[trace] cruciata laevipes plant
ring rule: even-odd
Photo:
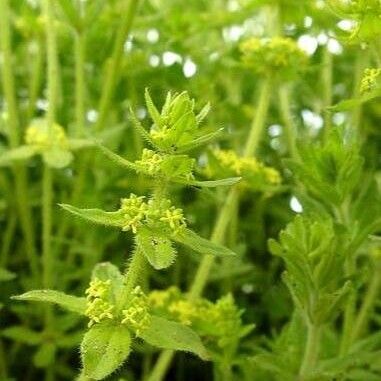
[[[62,203],[61,207],[75,215],[94,223],[118,228],[124,231],[130,231],[134,234],[135,247],[129,260],[126,272],[122,275],[116,267],[109,263],[101,264],[95,267],[90,284],[85,293],[87,298],[74,297],[52,290],[33,290],[15,299],[54,303],[74,312],[84,315],[89,319],[88,328],[81,345],[81,355],[83,366],[83,376],[92,379],[101,380],[120,367],[130,354],[132,338],[137,337],[154,346],[161,348],[190,351],[205,359],[209,358],[207,352],[197,334],[185,324],[166,319],[151,313],[147,296],[142,290],[141,285],[146,260],[157,270],[167,268],[174,262],[177,251],[174,242],[188,246],[195,251],[205,255],[227,256],[234,255],[229,249],[204,239],[188,228],[182,209],[175,207],[167,197],[168,189],[172,181],[187,185],[214,187],[222,185],[231,185],[241,179],[237,177],[210,181],[196,181],[193,174],[195,161],[185,153],[214,138],[218,133],[203,134],[200,125],[209,110],[208,104],[196,115],[193,102],[186,93],[168,95],[160,114],[146,90],[146,104],[154,123],[148,133],[133,115],[132,119],[136,128],[155,151],[145,148],[140,159],[132,163],[113,153],[104,147],[100,146],[105,155],[128,169],[152,177],[153,185],[153,193],[147,197],[132,194],[122,199],[120,209],[111,213],[98,209],[82,209]]]
[[[88,381],[106,379],[112,381],[194,381],[376,381],[381,379],[381,302],[380,190],[381,0],[189,0],[91,0],[0,0],[0,287],[0,380]]]

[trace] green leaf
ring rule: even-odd
[[[162,123],[161,116],[154,103],[151,97],[147,88],[146,88],[144,93],[146,105],[149,113],[153,121],[158,128],[162,128],[163,127]]]
[[[45,368],[54,363],[55,359],[56,347],[55,343],[51,342],[46,342],[41,345],[35,354],[33,358],[34,365],[39,368]]]
[[[24,343],[30,345],[36,345],[40,343],[43,339],[41,333],[37,332],[34,331],[26,327],[22,326],[11,326],[13,327],[9,327],[2,330],[1,335],[5,337],[14,341]]]
[[[3,281],[8,281],[13,279],[17,276],[15,274],[11,272],[4,268],[0,267],[0,282]]]
[[[184,229],[179,233],[172,237],[174,240],[187,246],[199,253],[207,255],[222,256],[231,256],[236,254],[226,247],[201,237],[191,230],[189,229]]]
[[[108,226],[118,227],[122,227],[124,219],[122,215],[119,211],[111,212],[107,212],[103,210],[99,209],[83,209],[79,208],[66,204],[57,204],[62,208],[71,213],[84,219],[97,224]]]
[[[115,163],[121,166],[130,170],[138,171],[139,169],[140,168],[133,163],[121,157],[102,145],[98,143],[97,145],[98,147],[102,152],[102,153]]]
[[[60,169],[65,167],[69,165],[73,159],[73,155],[70,151],[62,149],[57,147],[54,147],[44,152],[43,152],[42,156],[45,163],[50,167]]]
[[[151,316],[151,325],[138,336],[151,345],[158,348],[176,350],[191,352],[197,355],[204,360],[208,360],[208,354],[198,335],[190,328],[179,323],[156,316]]]
[[[58,3],[66,17],[66,18],[70,24],[74,29],[79,30],[81,27],[82,21],[80,17],[80,12],[75,8],[74,3],[70,0],[59,0]]]
[[[65,293],[53,290],[33,290],[18,296],[14,296],[11,298],[17,300],[30,301],[45,302],[52,303],[56,304],[63,308],[76,313],[80,314],[84,314],[86,307],[86,299],[81,297],[77,297],[65,294]]]
[[[69,139],[69,146],[71,150],[79,150],[85,148],[91,147],[95,147],[97,144],[94,140],[88,139],[77,139],[79,138],[74,139],[70,138],[72,139]]]
[[[10,165],[13,161],[19,161],[26,160],[30,158],[36,154],[36,150],[34,147],[26,145],[22,145],[22,146],[12,149],[6,151],[2,154],[0,156],[0,166]]]
[[[181,153],[189,151],[197,148],[210,142],[215,140],[223,134],[221,133],[225,130],[222,128],[214,132],[206,134],[200,137],[195,139],[188,143],[182,145],[176,152]]]
[[[185,180],[184,181],[180,180],[176,180],[176,182],[179,182],[183,184],[200,187],[210,187],[229,186],[234,185],[242,179],[241,177],[231,177],[233,178],[228,178],[216,180],[207,181]]]
[[[81,352],[84,374],[91,379],[101,380],[109,375],[121,366],[128,356],[130,352],[131,340],[131,336],[129,330],[124,325],[112,325],[96,324],[86,333],[81,344]]]
[[[96,278],[102,281],[111,280],[111,293],[110,298],[111,298],[110,302],[115,304],[119,297],[121,293],[124,286],[123,277],[118,268],[114,265],[108,262],[104,262],[96,265],[93,270],[92,275],[92,279]]]
[[[129,117],[134,127],[137,131],[142,137],[146,142],[156,149],[158,149],[157,145],[155,143],[152,139],[151,136],[142,125],[135,115],[132,109],[130,107],[130,113]]]
[[[157,270],[164,269],[168,267],[174,262],[176,256],[176,252],[169,238],[152,235],[152,233],[148,231],[140,231],[136,236],[136,241],[138,246],[143,252],[145,256],[151,265]]]

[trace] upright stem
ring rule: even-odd
[[[363,302],[358,313],[354,323],[354,326],[351,337],[353,343],[361,336],[366,328],[369,321],[369,316],[371,315],[374,305],[377,300],[381,286],[381,276],[380,272],[381,270],[379,262],[377,266],[376,266],[370,283],[363,299]]]
[[[314,370],[318,357],[319,350],[320,344],[321,328],[313,323],[309,323],[307,329],[307,341],[303,359],[302,362],[299,373],[299,381],[303,381],[308,379],[308,375]]]
[[[10,10],[8,0],[0,0],[0,13],[2,19],[0,25],[0,42],[2,53],[2,79],[4,95],[7,107],[8,115],[9,137],[10,146],[14,148],[18,147],[20,142],[20,126],[16,100],[14,78],[12,68],[13,67],[12,58],[10,34]],[[31,272],[37,281],[39,272],[38,259],[35,247],[35,239],[32,221],[30,204],[28,195],[27,176],[24,165],[14,164],[12,169],[15,183],[15,193],[18,211],[22,230],[25,241],[25,248],[28,259]]]
[[[292,158],[297,158],[296,140],[297,136],[296,129],[291,111],[290,100],[290,89],[288,85],[282,85],[279,90],[279,104],[281,117],[285,128],[284,129],[285,137],[286,137],[289,154]]]
[[[54,14],[53,9],[54,3],[49,0],[44,0],[43,5],[44,13],[46,17],[46,35],[48,72],[47,77],[48,101],[47,120],[48,132],[51,136],[53,126],[55,122],[56,112],[56,107],[58,87],[58,67],[57,56],[56,37],[54,21]],[[42,214],[42,221],[43,223],[42,232],[43,278],[44,288],[52,288],[54,285],[54,263],[51,248],[52,220],[52,197],[53,183],[52,170],[44,163],[43,175]],[[49,333],[54,325],[53,309],[49,307],[46,309],[45,322],[45,330]],[[54,379],[54,361],[46,370],[46,380],[50,380]]]
[[[332,105],[332,101],[333,97],[332,98],[333,74],[333,57],[327,46],[323,49],[323,64],[322,73],[323,95],[323,104],[324,122],[323,139],[326,140],[328,136],[331,126],[331,112],[327,108]]]
[[[123,55],[125,43],[129,35],[132,24],[136,11],[139,0],[129,0],[128,4],[121,19],[120,26],[117,32],[115,39],[112,55],[108,64],[105,81],[103,86],[101,99],[99,105],[99,114],[95,129],[97,131],[101,130],[104,126],[108,114],[110,103],[116,83],[117,78],[120,71],[121,60]]]
[[[244,149],[243,156],[248,157],[253,156],[257,151],[264,129],[268,111],[271,95],[271,87],[272,79],[266,78],[262,85],[254,119],[252,123],[247,142]],[[232,208],[234,208],[239,199],[239,191],[237,187],[230,188],[230,190],[221,209],[211,236],[211,241],[217,243],[223,243],[225,234],[229,223]],[[203,258],[198,268],[194,279],[190,287],[188,295],[189,300],[194,300],[200,297],[207,283],[210,271],[214,263],[214,257],[206,254]],[[173,357],[174,351],[166,350],[161,353],[149,378],[148,381],[161,381],[164,377]]]
[[[136,285],[139,277],[140,277],[142,268],[143,268],[145,262],[145,258],[144,254],[141,249],[137,246],[133,252],[131,260],[128,266],[124,276],[125,282],[122,294],[120,298],[119,309],[122,309],[126,304],[130,298],[131,292]]]
[[[85,39],[83,31],[77,31],[75,35],[75,105],[76,127],[76,136],[81,138],[84,134],[85,116],[85,82],[84,75],[85,53]]]

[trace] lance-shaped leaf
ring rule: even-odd
[[[44,161],[49,167],[58,169],[63,168],[69,165],[73,159],[73,154],[68,150],[57,147],[52,147],[52,148],[43,152],[42,155]]]
[[[147,88],[146,87],[144,97],[145,95],[145,100],[148,111],[153,121],[158,128],[162,128],[163,127],[162,120],[161,116],[154,103],[151,97]]]
[[[172,244],[169,238],[158,236],[153,236],[150,231],[141,230],[136,237],[136,242],[138,246],[143,252],[145,256],[151,265],[157,270],[164,269],[170,266],[174,262],[176,255],[176,251],[172,245]]]
[[[195,139],[190,142],[183,145],[176,151],[179,153],[181,153],[189,151],[193,149],[195,149],[212,141],[217,139],[222,133],[224,129],[220,127],[220,129],[214,132],[206,134],[200,137]]]
[[[100,209],[83,209],[79,208],[66,204],[59,204],[60,207],[73,214],[91,222],[107,226],[122,227],[124,219],[120,211],[110,212],[105,211]]]
[[[17,276],[15,274],[11,272],[4,268],[0,267],[0,282],[4,281],[8,281],[13,279]]]
[[[12,149],[6,151],[0,155],[0,166],[3,166],[11,164],[11,162],[16,161],[26,160],[30,158],[36,154],[36,150],[34,147],[26,145],[22,145],[22,146]]]
[[[106,156],[115,163],[121,166],[130,170],[138,171],[139,167],[133,163],[121,157],[102,145],[98,143],[97,145],[104,155]]]
[[[201,237],[191,230],[189,229],[184,229],[182,230],[171,238],[176,241],[189,247],[195,251],[202,254],[218,256],[231,256],[236,254],[226,247],[218,244],[206,239]]]
[[[199,187],[207,187],[212,188],[220,186],[230,186],[235,184],[241,180],[243,178],[239,177],[230,177],[232,178],[228,178],[216,180],[204,181],[190,180],[176,179],[175,181],[182,184],[187,185]]]
[[[12,326],[2,330],[1,335],[5,337],[14,341],[24,343],[28,345],[36,345],[43,341],[43,337],[40,332],[37,332],[23,326]]]
[[[56,304],[65,309],[78,314],[84,314],[86,307],[86,299],[81,297],[77,297],[65,294],[65,293],[53,290],[33,290],[28,292],[21,295],[13,296],[12,299],[18,300],[43,302],[52,303]]]
[[[197,355],[204,360],[208,360],[208,354],[198,335],[190,328],[179,323],[156,316],[151,316],[151,325],[138,336],[151,345],[158,348],[176,350],[191,352]]]
[[[127,327],[120,325],[114,325],[96,324],[86,333],[81,344],[81,354],[83,366],[83,371],[86,377],[96,380],[101,380],[109,375],[121,366],[128,356],[130,352],[131,342],[131,335]]]
[[[151,136],[142,125],[135,115],[132,109],[130,107],[130,119],[133,125],[137,131],[142,137],[145,140],[150,144],[153,148],[158,149],[158,147],[152,139]]]

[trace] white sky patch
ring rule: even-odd
[[[333,54],[338,55],[342,54],[343,50],[343,48],[341,44],[335,39],[334,38],[330,38],[328,41],[328,50]]]
[[[315,52],[318,46],[318,40],[314,37],[310,35],[305,34],[305,35],[300,36],[297,43],[298,43],[299,48],[303,50],[307,55],[313,55]]]
[[[182,63],[182,57],[178,54],[174,52],[170,51],[163,52],[162,59],[165,66],[170,66],[176,63]]]
[[[235,42],[239,40],[244,33],[244,29],[242,26],[238,25],[234,25],[223,29],[223,37],[225,41],[230,42]]]
[[[229,0],[227,6],[228,11],[233,12],[238,11],[240,9],[240,5],[238,1],[236,0]]]
[[[317,40],[319,44],[319,45],[323,45],[327,44],[328,40],[328,35],[326,33],[322,32],[317,36]]]
[[[332,119],[334,123],[334,124],[339,125],[343,124],[346,120],[346,114],[342,112],[338,112],[333,115]]]
[[[302,113],[302,118],[305,125],[315,131],[316,131],[320,130],[323,126],[324,122],[322,117],[318,114],[310,110],[306,109],[303,109],[301,115]]]
[[[195,75],[197,71],[197,65],[189,58],[187,58],[184,63],[183,68],[184,77],[189,78]]]
[[[292,196],[289,204],[291,209],[296,213],[302,213],[303,211],[303,207],[299,201],[295,196]]]
[[[36,103],[37,108],[44,111],[47,111],[49,103],[46,99],[38,99]]]
[[[90,110],[88,110],[86,114],[86,117],[89,122],[94,123],[97,121],[98,117],[98,112],[96,110],[92,109]]]
[[[141,120],[145,118],[147,116],[147,112],[145,108],[143,107],[141,107],[137,109],[136,114],[137,118]]]
[[[150,66],[155,67],[159,66],[160,62],[160,57],[157,55],[151,55],[149,58],[149,62]]]
[[[272,137],[277,137],[281,135],[282,133],[282,126],[275,124],[270,126],[269,126],[268,130],[268,134]]]
[[[159,31],[157,29],[153,28],[147,31],[147,35],[146,35],[148,42],[152,43],[152,44],[156,43],[159,39]]]
[[[313,23],[313,19],[309,16],[306,16],[304,19],[304,26],[305,28],[309,28],[311,27]]]
[[[354,29],[354,28],[356,24],[353,20],[345,19],[343,19],[337,23],[338,27],[342,30],[348,32]]]
[[[124,52],[127,53],[131,51],[133,47],[133,44],[131,36],[130,36],[124,44]]]

